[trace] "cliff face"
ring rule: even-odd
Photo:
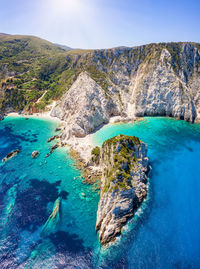
[[[100,194],[100,198],[97,215],[96,228],[99,232],[99,239],[102,244],[106,244],[114,240],[116,236],[120,234],[123,226],[134,213],[137,208],[143,200],[147,193],[147,185],[146,187],[147,179],[148,164],[147,151],[147,146],[136,137],[119,135],[104,142],[103,147],[102,145],[100,156],[100,166],[102,170],[102,174]]]
[[[155,115],[167,116],[171,116],[188,121],[193,122],[196,117],[196,113],[193,96],[189,87],[188,87],[186,82],[177,76],[171,64],[171,55],[167,49],[163,49],[159,59],[159,61],[154,62],[150,61],[146,61],[139,67],[137,80],[136,81],[133,102],[135,105],[136,116]]]
[[[68,125],[68,134],[71,133],[77,136],[83,136],[91,132],[97,127],[106,122],[114,115],[119,115],[123,118],[127,118],[133,119],[138,116],[170,116],[192,122],[196,119],[199,119],[200,89],[200,48],[199,44],[193,43],[167,43],[165,44],[152,44],[145,46],[130,48],[118,48],[107,50],[98,50],[82,54],[73,58],[73,70],[79,70],[80,74],[68,92],[63,97],[55,109],[52,114],[65,119]],[[73,105],[72,100],[75,102]]]
[[[96,128],[103,123],[107,123],[111,114],[115,114],[115,106],[111,98],[107,96],[105,92],[86,72],[82,72],[67,93],[63,97],[61,102],[59,106],[55,107],[51,114],[52,116],[56,116],[67,122],[70,127],[66,132],[66,138],[74,135],[78,137],[82,137],[91,132]]]
[[[11,111],[18,111],[35,112],[45,110],[53,100],[57,100],[57,105],[51,113],[66,121],[67,125],[65,136],[66,140],[72,136],[82,137],[93,131],[102,124],[107,122],[113,116],[118,115],[126,119],[133,119],[138,116],[152,115],[171,116],[188,121],[200,120],[200,43],[166,43],[152,44],[131,48],[123,47],[101,50],[76,50],[68,51],[46,41],[35,37],[19,36],[1,36],[0,41],[0,113]]]

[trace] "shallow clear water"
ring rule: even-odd
[[[74,162],[69,156],[67,149],[63,148],[56,149],[47,159],[45,156],[53,142],[49,144],[45,142],[51,135],[55,134],[54,130],[57,126],[57,122],[35,119],[13,118],[9,117],[0,123],[0,159],[14,149],[18,148],[22,151],[14,158],[0,165],[0,268],[143,268],[200,268],[200,167],[199,163],[200,155],[200,126],[172,119],[162,118],[148,118],[135,124],[117,124],[103,127],[93,136],[94,144],[100,145],[108,138],[120,133],[130,135],[135,135],[148,144],[148,154],[152,168],[149,183],[149,194],[140,211],[128,224],[124,229],[123,236],[117,243],[108,249],[100,249],[95,231],[96,212],[99,198],[98,193],[93,187],[82,183],[82,179],[78,170],[74,168]],[[31,159],[32,150],[40,150],[40,155],[35,159]],[[57,202],[60,206],[59,214],[51,214],[54,208],[55,213]]]
[[[62,148],[56,149],[47,159],[45,156],[49,149],[55,142],[47,143],[46,140],[55,133],[54,129],[59,125],[55,122],[37,119],[13,118],[8,117],[0,123],[0,160],[8,153],[17,148],[22,150],[17,156],[0,165],[0,268],[28,268],[62,268],[80,266],[83,268],[91,268],[92,257],[92,253],[95,248],[98,241],[95,231],[95,225],[96,213],[98,202],[98,192],[91,186],[82,183],[82,179],[78,170],[74,168],[74,161],[70,158],[66,148]],[[58,197],[62,197],[59,214],[48,222],[47,221],[52,212],[55,202]],[[37,150],[41,153],[36,159],[32,159],[31,154],[33,150]]]

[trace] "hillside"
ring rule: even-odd
[[[52,115],[67,121],[66,140],[73,136],[82,137],[92,132],[102,124],[107,123],[112,116],[119,116],[121,120],[132,120],[137,117],[148,116],[168,116],[192,122],[200,119],[199,115],[200,95],[200,45],[195,43],[161,43],[129,48],[117,48],[105,50],[98,50],[79,53],[75,51],[67,53],[72,59],[72,53],[76,60],[73,66],[73,70],[81,73],[70,89],[65,94],[52,112]]]
[[[24,109],[29,111],[33,106],[33,105],[43,94],[47,90],[52,89],[54,98],[60,95],[56,93],[55,82],[64,69],[67,62],[65,58],[67,50],[64,48],[51,43],[45,40],[32,36],[7,35],[3,34],[0,37],[0,80],[1,84],[0,97],[0,105],[2,110],[15,110],[19,111]],[[37,106],[43,108],[45,104],[40,104]]]
[[[108,121],[111,116],[115,115],[131,118],[135,116],[154,115],[168,115],[193,122],[198,116],[198,109],[200,101],[200,43],[168,43],[150,44],[132,48],[122,47],[98,50],[68,50],[44,40],[29,36],[22,36],[0,35],[0,70],[1,88],[0,93],[1,111],[28,111],[33,112],[44,109],[54,100],[61,100],[51,114],[64,119],[70,118],[72,113],[74,127],[77,131],[82,136],[92,131],[101,124]],[[78,98],[76,106],[82,107],[81,113],[74,114],[75,108],[70,98],[75,96],[80,93],[83,99]],[[82,91],[82,83],[91,85],[90,90],[87,89],[87,96]],[[93,96],[97,88],[103,99]],[[94,109],[98,101],[97,111]],[[90,117],[90,124],[86,123]]]

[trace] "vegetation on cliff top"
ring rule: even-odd
[[[109,88],[117,79],[115,70],[123,65],[133,64],[136,72],[139,65],[144,61],[155,61],[160,55],[163,48],[165,48],[171,53],[171,63],[177,76],[183,64],[180,59],[184,43],[169,43],[151,44],[138,47],[128,48],[117,48],[105,50],[67,50],[62,46],[56,45],[42,39],[32,36],[0,35],[0,107],[1,111],[8,108],[12,108],[17,111],[24,110],[31,111],[44,110],[49,103],[60,98],[65,91],[70,87],[82,71],[87,71],[92,78],[104,89],[105,93],[109,96]],[[196,43],[187,43],[193,48],[200,49],[200,45]],[[130,74],[135,70],[126,69]],[[192,75],[193,67],[189,65],[190,70]],[[118,91],[119,99],[122,97]]]
[[[105,163],[104,172],[105,183],[103,187],[103,192],[123,189],[124,190],[134,187],[134,183],[132,179],[132,173],[134,169],[137,169],[137,159],[135,156],[135,152],[140,144],[142,143],[138,137],[132,136],[123,135],[119,135],[109,139],[104,142],[102,146],[102,153],[101,157],[104,163]]]
[[[100,147],[97,146],[94,148],[93,149],[91,152],[92,157],[92,161],[97,164],[99,164],[100,156]]]

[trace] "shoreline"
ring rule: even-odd
[[[40,113],[28,114],[23,113],[21,114],[17,112],[12,112],[8,113],[4,116],[5,118],[8,117],[17,117],[28,118],[43,119],[47,119],[58,122],[64,124],[65,122],[56,117],[54,117],[50,116],[50,111],[48,112]]]
[[[74,150],[78,152],[80,156],[86,163],[90,162],[91,156],[91,152],[94,147],[97,146],[93,138],[94,138],[94,134],[106,126],[107,127],[108,127],[115,124],[126,123],[130,123],[137,122],[138,119],[136,118],[124,118],[120,116],[114,116],[110,118],[108,123],[103,124],[97,127],[93,132],[88,134],[84,137],[77,137],[73,136],[63,142]],[[140,119],[143,120],[143,118]]]
[[[93,141],[94,134],[104,127],[108,127],[115,124],[128,123],[133,123],[144,119],[142,118],[124,118],[120,116],[114,116],[110,118],[108,123],[104,124],[103,124],[97,128],[91,133],[82,138],[73,136],[68,139],[67,140],[63,139],[64,144],[70,148],[78,152],[80,156],[85,162],[87,165],[90,161],[91,157],[91,152],[94,147],[97,146],[94,140]],[[50,114],[52,109],[50,110],[45,112],[41,112],[30,114],[15,112],[10,112],[5,115],[5,119],[7,117],[20,117],[24,118],[41,119],[54,121],[58,123],[62,126],[66,127],[66,122],[56,117],[52,117]],[[62,130],[62,134],[64,133]]]

